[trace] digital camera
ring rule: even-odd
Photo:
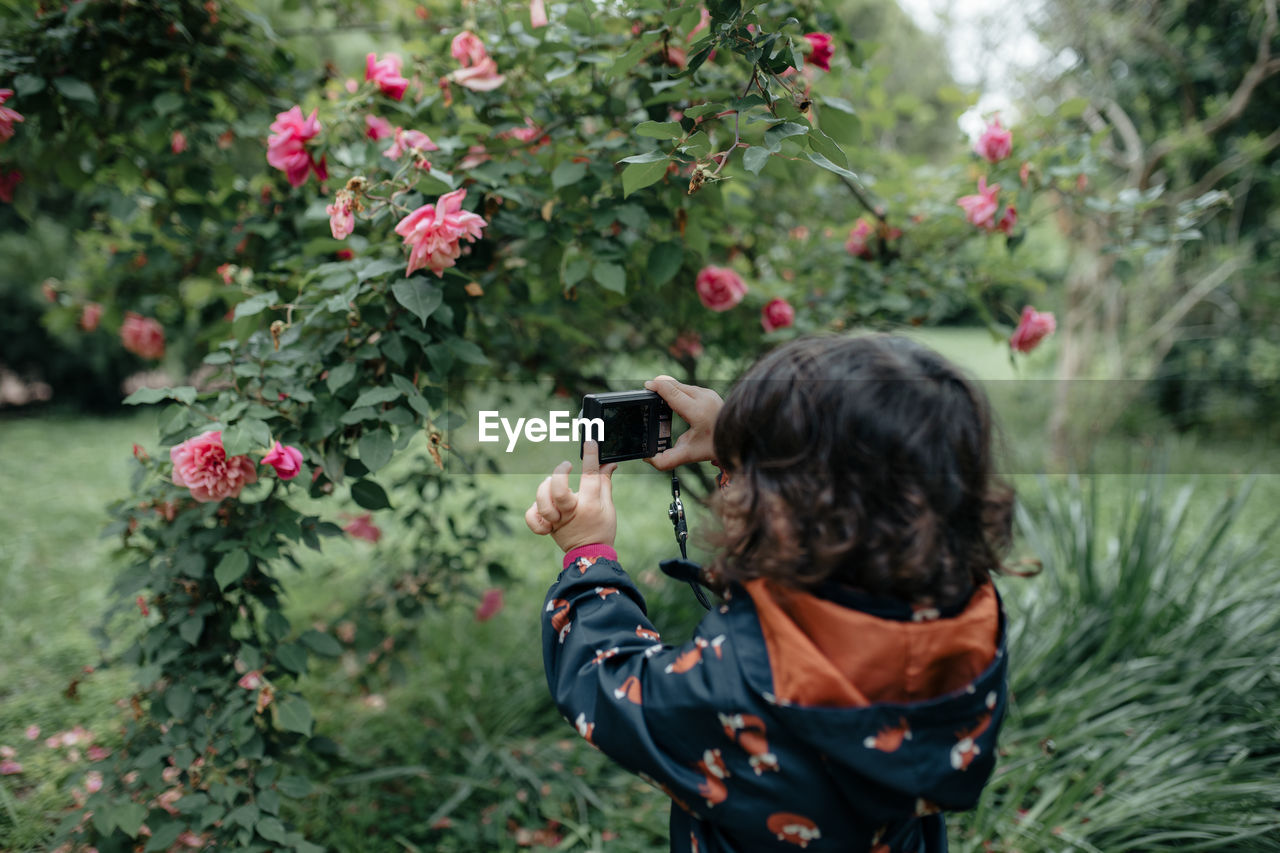
[[[591,438],[598,442],[601,464],[651,457],[672,446],[672,410],[658,394],[647,390],[587,394],[583,399],[581,417],[589,421],[583,433],[583,442]]]

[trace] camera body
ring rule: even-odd
[[[593,438],[598,441],[601,464],[651,457],[672,446],[672,410],[658,394],[645,390],[589,394],[583,397],[581,417],[591,422],[598,418],[603,425],[602,434],[598,435],[589,424],[582,439]]]

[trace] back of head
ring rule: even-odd
[[[877,336],[799,339],[764,356],[731,391],[716,422],[716,455],[733,479],[721,498],[724,548],[716,570],[727,582],[766,578],[805,589],[830,581],[923,606],[945,606],[962,600],[998,566],[1010,537],[1012,493],[995,475],[992,453],[992,421],[986,396],[951,364],[929,348],[903,337]]]

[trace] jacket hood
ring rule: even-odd
[[[852,809],[876,821],[888,821],[945,810],[971,809],[994,767],[996,736],[1005,711],[1005,619],[998,593],[990,581],[975,589],[968,601],[949,611],[912,609],[901,603],[828,588],[815,595],[756,579],[734,591],[734,598],[749,598],[750,607],[736,606],[735,632],[755,633],[767,653],[739,658],[746,684],[772,706],[789,732],[821,755],[834,787],[841,791]]]

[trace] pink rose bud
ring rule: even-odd
[[[303,459],[303,455],[300,450],[294,447],[283,445],[277,440],[270,452],[263,458],[262,463],[273,467],[281,480],[290,480],[298,475]]]
[[[395,131],[390,122],[383,118],[369,114],[365,116],[366,132],[366,136],[370,139],[376,141],[394,136]]]
[[[486,621],[502,610],[504,603],[502,590],[498,588],[491,588],[485,592],[475,612],[476,621]]]
[[[364,513],[350,521],[343,529],[350,536],[376,543],[381,539],[381,530],[372,521],[370,513]]]
[[[335,239],[343,240],[353,232],[355,223],[354,216],[355,199],[351,192],[345,189],[337,191],[334,203],[327,206],[326,211],[330,218],[331,232]]]
[[[731,269],[715,266],[706,266],[698,273],[695,283],[696,290],[700,300],[705,307],[713,311],[720,312],[728,310],[741,302],[747,291],[747,287],[739,275]]]
[[[965,211],[965,215],[968,221],[975,226],[989,230],[994,229],[994,217],[998,208],[997,195],[1000,188],[998,184],[987,187],[985,176],[979,179],[977,194],[964,196],[957,200],[957,204]]]
[[[538,28],[548,26],[548,19],[545,4],[545,0],[530,0],[529,10],[530,9],[531,28]]]
[[[90,302],[83,307],[79,323],[80,328],[84,331],[89,332],[95,331],[98,328],[104,308],[101,304]]]
[[[354,259],[355,255],[354,251],[350,249],[340,249],[335,252],[335,256],[338,260],[347,261]]]
[[[1008,236],[1012,236],[1013,231],[1017,221],[1017,215],[1015,205],[1009,205],[1004,214],[996,226],[996,230],[1000,231]]]
[[[781,328],[793,326],[795,315],[794,308],[786,301],[780,298],[775,298],[766,304],[762,311],[762,324],[765,332],[771,332]]]
[[[30,725],[25,731],[25,736],[28,740],[33,741],[37,740],[40,736],[41,730],[38,725]]]
[[[366,58],[366,81],[373,81],[384,94],[398,101],[402,100],[410,82],[400,75],[402,60],[396,53],[390,53],[382,60],[377,60],[375,53],[369,53]]]
[[[1050,312],[1038,312],[1031,306],[1025,306],[1022,312],[1018,326],[1010,338],[1010,345],[1013,350],[1024,353],[1030,353],[1046,337],[1054,331],[1056,327],[1055,316]]]
[[[873,258],[873,251],[871,247],[870,239],[874,233],[874,229],[868,221],[860,218],[850,232],[849,237],[845,244],[846,251],[853,256],[865,259]]]
[[[397,224],[395,231],[404,238],[404,245],[409,246],[409,260],[405,275],[409,276],[418,269],[429,268],[441,278],[445,269],[454,266],[461,253],[461,240],[472,242],[481,237],[486,223],[482,217],[462,209],[462,202],[466,196],[466,189],[458,189],[439,198],[435,204],[427,204],[415,210]]]
[[[998,118],[995,118],[985,129],[975,144],[974,151],[989,162],[994,164],[1010,156],[1012,149],[1012,132],[1002,127]]]
[[[815,66],[825,71],[830,71],[830,61],[834,53],[833,40],[829,34],[814,32],[805,35],[809,48],[806,52],[806,60],[808,64]]]
[[[359,88],[359,83],[353,78],[347,78],[344,84],[345,90],[350,94],[355,94]]]
[[[256,468],[248,456],[241,455],[227,459],[220,431],[208,431],[171,448],[170,454],[173,465],[173,481],[176,485],[189,488],[193,497],[200,502],[214,502],[237,497],[245,486],[257,482]]]
[[[163,329],[157,321],[151,318],[146,318],[134,312],[127,312],[120,334],[124,348],[144,358],[157,360],[163,357],[165,350],[165,339]]]
[[[136,603],[143,617],[148,617],[150,612],[146,601],[143,596],[139,595],[136,599]]]
[[[260,670],[253,670],[246,673],[237,681],[237,685],[243,689],[252,690],[258,689],[265,683]]]
[[[174,154],[179,154],[185,151],[187,147],[187,140],[184,133],[180,131],[176,131],[172,134],[171,141],[171,149]]]

